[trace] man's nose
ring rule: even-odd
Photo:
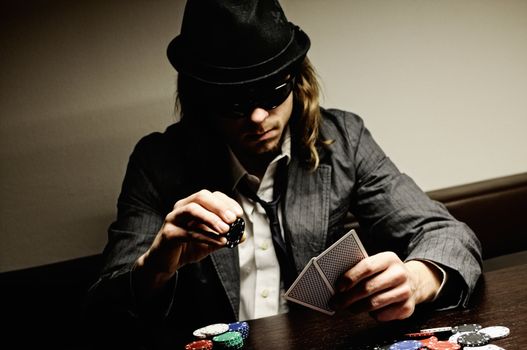
[[[257,107],[251,112],[250,116],[250,120],[254,123],[260,123],[264,121],[269,115],[269,112],[263,108]]]

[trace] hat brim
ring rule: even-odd
[[[175,37],[169,44],[167,48],[167,56],[173,67],[177,70],[179,74],[184,74],[192,78],[208,84],[219,85],[237,85],[253,83],[269,78],[281,73],[302,60],[305,56],[310,47],[310,38],[299,27],[294,26],[292,39],[289,45],[281,52],[271,59],[267,60],[263,63],[246,67],[231,67],[215,66],[201,62],[192,55],[192,49],[186,45],[181,36]]]

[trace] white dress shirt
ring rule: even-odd
[[[260,204],[242,195],[236,191],[236,196],[244,211],[243,218],[246,224],[245,230],[246,240],[238,246],[240,270],[240,297],[239,320],[245,320],[271,316],[288,311],[287,303],[283,297],[284,292],[281,281],[280,268],[273,244],[271,231],[265,210]],[[280,154],[269,164],[261,180],[257,177],[248,173],[231,151],[232,172],[235,187],[246,174],[252,186],[257,189],[256,195],[266,201],[272,201],[273,194],[274,177],[279,160],[285,157],[289,163],[291,148],[289,127],[285,132]],[[279,206],[279,218],[281,227],[282,219],[281,206]]]

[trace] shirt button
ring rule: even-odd
[[[259,248],[260,246],[260,249],[265,251],[266,250],[269,248],[269,244],[268,241],[264,241],[260,244]]]
[[[269,291],[268,289],[264,289],[263,291],[262,289],[261,296],[263,298],[267,298],[269,295]]]

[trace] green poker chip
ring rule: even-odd
[[[244,345],[242,335],[238,332],[230,331],[214,337],[213,336],[213,340],[215,348],[224,349],[242,349]]]

